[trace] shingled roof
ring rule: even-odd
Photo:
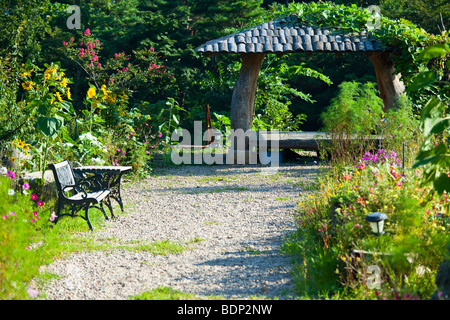
[[[358,33],[347,33],[341,30],[329,28],[320,28],[302,25],[296,15],[290,15],[290,16],[261,24],[252,28],[217,39],[209,41],[199,47],[196,51],[202,53],[207,56],[224,53],[281,53],[304,52],[362,52],[389,51],[389,48],[385,47],[374,37],[364,30]]]

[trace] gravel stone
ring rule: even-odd
[[[202,297],[218,295],[228,299],[245,299],[251,297],[289,299],[293,297],[293,281],[290,272],[292,267],[289,257],[281,254],[280,249],[284,237],[296,229],[294,211],[303,188],[314,180],[318,172],[318,165],[281,164],[276,175],[265,174],[267,168],[256,165],[197,165],[158,168],[152,176],[134,183],[124,183],[122,190],[125,212],[116,207],[116,219],[108,221],[105,228],[88,231],[81,235],[103,243],[113,243],[116,249],[76,253],[43,267],[41,271],[58,275],[40,288],[40,299],[59,300],[123,300],[161,286],[166,286]],[[141,245],[166,240],[188,247],[181,254],[158,255],[142,250],[125,250],[123,246]]]

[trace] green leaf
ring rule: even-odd
[[[53,138],[59,131],[61,127],[61,121],[55,118],[51,117],[41,117],[37,119],[37,128],[46,136],[50,138]]]
[[[427,139],[433,132],[433,128],[437,125],[442,121],[442,116],[444,108],[444,105],[433,96],[427,103],[422,111],[422,125],[424,135]]]
[[[429,60],[445,56],[446,54],[450,52],[450,48],[447,44],[443,43],[442,44],[438,44],[430,46],[425,49],[418,55],[417,60],[419,61],[428,62]]]
[[[447,172],[443,172],[437,171],[436,174],[436,176],[433,183],[434,185],[434,187],[437,192],[442,195],[445,192],[443,191],[450,192],[450,177],[449,177]]]
[[[422,88],[430,85],[436,81],[436,76],[434,72],[432,71],[425,71],[427,72],[423,72],[416,76],[412,83],[409,86],[406,90],[408,92],[415,91]]]
[[[179,121],[177,117],[175,116],[177,115],[172,115],[173,121],[178,125],[179,125]]]
[[[442,143],[435,147],[434,146],[429,150],[424,150],[421,148],[416,157],[416,161],[413,167],[414,168],[425,165],[430,163],[435,164],[439,163],[441,159],[441,157],[445,155],[448,149],[447,149],[446,145]]]

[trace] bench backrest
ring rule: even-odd
[[[75,178],[70,164],[68,160],[63,161],[63,162],[55,164],[50,164],[49,166],[53,172],[58,192],[61,193],[64,188],[65,187],[71,185],[75,185]]]

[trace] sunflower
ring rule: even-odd
[[[26,82],[22,83],[22,86],[24,90],[30,90],[32,87],[33,82],[31,81],[24,81]]]
[[[25,142],[20,140],[17,142],[17,147],[22,148],[22,150],[25,146]]]
[[[60,83],[62,87],[66,87],[67,85],[67,78],[63,78],[63,79]]]

